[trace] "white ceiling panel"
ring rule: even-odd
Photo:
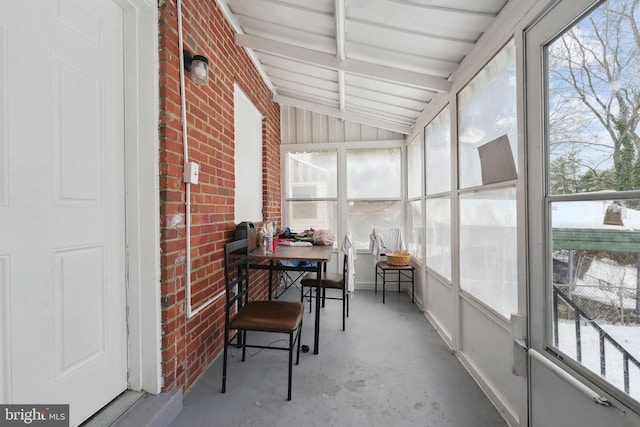
[[[319,10],[315,1],[286,2],[271,0],[228,0],[227,2],[239,21],[242,16],[257,18],[277,26],[283,26],[305,30],[314,33],[329,35],[335,35],[335,22],[332,11],[330,12]]]
[[[310,32],[304,29],[294,28],[276,24],[252,17],[243,16],[239,16],[238,21],[241,26],[246,29],[245,31],[253,35],[264,37],[283,42],[288,42],[291,40],[296,40],[297,45],[303,47],[320,51],[326,53],[335,54],[336,48],[335,37],[333,33],[329,35]]]
[[[338,108],[338,100],[334,98],[328,98],[316,95],[306,92],[297,92],[291,89],[287,88],[278,91],[279,97],[288,99],[292,101],[287,104],[300,107],[309,110],[305,105],[312,104],[316,104],[320,107],[327,107]],[[327,114],[322,111],[318,111],[324,114]]]
[[[378,92],[381,94],[385,94],[413,101],[424,102],[424,100],[431,99],[437,92],[398,84],[391,82],[386,82],[355,75],[346,76],[346,82],[348,87],[360,88]]]
[[[352,97],[373,102],[385,104],[410,110],[420,112],[424,106],[424,100],[413,100],[397,96],[385,94],[378,91],[365,89],[358,87],[349,85],[346,89],[347,96],[351,99]]]
[[[435,5],[430,2],[425,2],[402,0],[350,0],[347,5],[347,14],[349,19],[354,19],[391,26],[408,32],[440,34],[441,32],[447,37],[459,37],[456,28],[462,28],[466,31],[475,31],[482,33],[492,24],[495,14],[489,9],[476,7],[484,5],[484,1],[470,0],[465,7],[452,7],[448,1],[446,6]],[[468,6],[476,4],[475,11]]]
[[[304,83],[298,83],[290,80],[280,79],[273,77],[272,82],[277,89],[280,88],[298,93],[305,93],[311,96],[319,97],[327,99],[336,99],[338,91],[337,83],[333,83],[325,80],[318,80],[314,81],[315,85]]]
[[[389,117],[396,117],[398,121],[410,124],[411,120],[415,120],[415,119],[422,109],[413,109],[391,104],[383,101],[376,101],[370,98],[361,98],[353,95],[348,98],[348,106],[352,107],[356,107],[362,111],[372,112]],[[404,119],[409,117],[409,120]]]
[[[278,69],[286,71],[290,73],[294,73],[320,79],[333,80],[337,81],[337,71],[327,68],[314,66],[306,63],[305,62],[295,61],[285,57],[263,53],[261,56],[262,63],[265,69]]]
[[[304,85],[309,85],[310,87],[314,87],[326,89],[332,88],[337,91],[338,80],[337,75],[333,79],[315,78],[305,74],[296,73],[286,69],[267,66],[265,66],[265,69],[269,75],[272,81],[278,80],[282,86],[284,81]]]
[[[391,123],[400,124],[408,126],[417,118],[410,115],[397,115],[392,113],[386,106],[378,104],[374,104],[363,107],[357,103],[349,104],[349,111],[367,117],[374,117]],[[358,100],[354,98],[354,100]]]
[[[349,57],[357,60],[366,61],[375,58],[376,63],[391,67],[397,67],[400,63],[404,69],[425,74],[444,78],[448,78],[457,68],[464,55],[442,55],[438,57],[420,56],[404,52],[382,49],[377,46],[366,44],[360,44],[350,41],[348,44]]]
[[[399,29],[373,23],[347,20],[346,26],[347,36],[347,42],[365,43],[374,46],[393,51],[397,51],[418,56],[427,55],[451,58],[458,56],[464,56],[474,46],[474,42],[452,38],[445,38],[432,33],[420,33],[403,31]]]
[[[450,90],[449,79],[481,36],[492,24],[508,0],[217,0],[237,31],[236,43],[250,50],[274,92],[274,100],[282,104],[407,134],[411,132],[416,119],[436,94]]]

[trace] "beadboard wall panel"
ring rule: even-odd
[[[281,106],[281,142],[283,145],[300,144],[345,142],[403,140],[405,136],[399,133],[382,129],[313,112],[295,107]]]

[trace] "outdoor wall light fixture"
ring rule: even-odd
[[[195,83],[199,85],[203,85],[207,84],[208,76],[208,68],[209,60],[205,57],[201,55],[193,55],[187,50],[183,50],[184,65],[186,69],[192,73],[192,79]]]

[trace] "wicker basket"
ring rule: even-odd
[[[397,266],[407,266],[409,263],[411,258],[411,254],[407,253],[390,253],[386,255],[388,265]]]

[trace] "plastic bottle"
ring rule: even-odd
[[[258,235],[256,241],[256,246],[259,248],[264,246],[264,239],[265,237],[263,228],[260,228],[258,231]]]
[[[272,242],[273,236],[273,231],[272,227],[273,227],[271,222],[266,222],[264,228],[264,253],[267,254],[272,254],[273,252],[273,246]]]

